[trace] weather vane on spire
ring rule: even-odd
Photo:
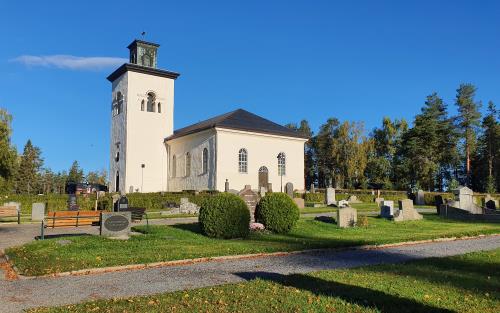
[[[146,34],[146,32],[144,31],[142,31],[141,34],[142,37],[144,38]]]

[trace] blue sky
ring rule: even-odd
[[[419,111],[427,95],[435,91],[441,95],[452,111],[456,87],[464,81],[478,86],[477,100],[500,102],[500,2],[495,1],[147,1],[5,1],[0,6],[0,105],[13,115],[13,141],[20,152],[28,138],[41,148],[46,165],[55,170],[67,169],[77,159],[86,170],[108,169],[111,87],[106,78],[122,60],[113,58],[128,58],[127,45],[143,31],[147,32],[146,39],[160,44],[158,67],[181,73],[175,92],[175,129],[236,108],[243,108],[282,124],[308,119],[315,131],[328,117],[365,122],[367,132],[379,125],[383,117],[412,119]]]

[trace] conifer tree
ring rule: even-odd
[[[17,185],[17,193],[26,193],[30,194],[39,192],[41,187],[40,182],[40,171],[43,164],[43,160],[41,157],[41,150],[37,147],[32,144],[31,140],[28,140],[25,146],[22,154],[20,160],[20,164],[17,173],[16,181]]]

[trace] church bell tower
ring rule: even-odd
[[[167,190],[168,156],[163,142],[166,137],[173,135],[174,82],[180,74],[173,72],[157,68],[158,44],[141,40],[135,40],[127,47],[130,51],[129,63],[125,63],[106,78],[112,83],[111,120],[110,164],[110,192],[158,192]]]

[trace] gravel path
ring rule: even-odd
[[[461,240],[420,244],[371,250],[326,251],[249,259],[211,262],[188,265],[127,271],[93,275],[52,278],[24,279],[10,282],[0,280],[0,312],[17,312],[27,308],[39,306],[54,306],[81,302],[94,299],[143,295],[239,282],[261,275],[300,273],[327,269],[344,268],[384,263],[394,263],[429,257],[442,257],[483,250],[489,250],[500,248],[500,236],[489,236],[477,239]]]

